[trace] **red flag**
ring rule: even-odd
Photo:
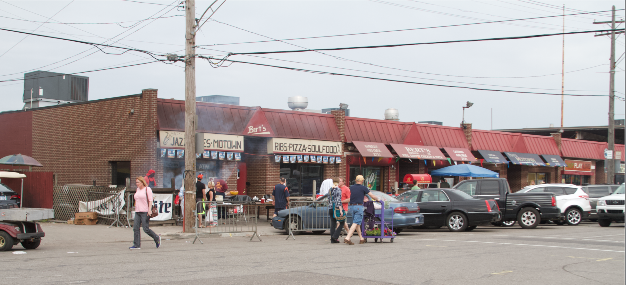
[[[482,168],[483,164],[484,159],[480,159],[481,166]]]

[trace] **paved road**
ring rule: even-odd
[[[330,244],[328,233],[322,235],[304,234],[288,240],[284,234],[264,225],[263,232],[262,241],[249,242],[247,237],[204,237],[204,244],[192,244],[192,238],[169,235],[164,239],[162,248],[156,249],[152,241],[144,239],[141,250],[129,251],[133,232],[129,229],[107,228],[103,226],[79,226],[60,224],[43,224],[47,236],[38,250],[24,251],[19,244],[10,252],[0,252],[0,265],[3,270],[3,284],[199,284],[203,283],[234,284],[338,284],[574,284],[624,284],[624,232],[624,224],[615,224],[608,228],[602,228],[593,223],[584,223],[578,226],[543,225],[533,230],[523,230],[517,226],[510,228],[480,227],[473,232],[451,233],[447,229],[410,231],[401,233],[393,243],[369,243],[362,245]],[[165,227],[154,227],[157,232],[167,234]],[[22,250],[27,254],[14,254]]]

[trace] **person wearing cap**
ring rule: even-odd
[[[365,194],[370,194],[371,199],[376,201],[380,201],[379,198],[371,194],[369,189],[363,185],[364,179],[363,175],[357,175],[355,181],[356,184],[351,186],[350,191],[349,215],[351,214],[353,218],[353,222],[347,235],[344,240],[344,243],[351,245],[355,244],[350,240],[356,229],[356,231],[360,238],[360,245],[366,242],[362,235],[361,230],[361,224],[363,217],[363,209],[364,211],[363,203]]]
[[[199,174],[197,177],[196,188],[196,200],[197,204],[198,222],[198,227],[202,228],[203,227],[202,222],[202,216],[204,213],[204,208],[202,203],[197,203],[199,202],[206,201],[206,186],[205,184],[201,182],[203,178],[203,174]]]

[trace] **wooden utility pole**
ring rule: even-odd
[[[186,22],[185,45],[185,132],[184,140],[185,150],[184,154],[185,158],[184,184],[185,190],[184,197],[184,215],[183,232],[191,232],[195,224],[196,218],[193,211],[196,207],[195,175],[196,165],[195,143],[196,121],[196,93],[195,70],[195,30],[196,26],[195,13],[195,0],[186,0],[185,8]]]
[[[565,46],[565,7],[563,4],[563,27],[562,48],[562,79],[561,94],[562,92],[561,101],[561,130],[563,130],[564,124],[564,72],[564,68],[565,54],[564,50]]]
[[[610,68],[609,106],[609,115],[608,138],[608,149],[613,153],[613,157],[611,159],[607,159],[607,184],[614,184],[615,170],[615,166],[614,159],[615,155],[614,140],[614,103],[615,65],[615,36],[620,33],[624,33],[624,31],[620,31],[616,33],[616,23],[624,23],[624,21],[615,21],[615,6],[612,7],[612,21],[594,22],[594,24],[611,24],[611,31],[608,33],[597,34],[596,36],[600,36],[609,35],[611,39]]]

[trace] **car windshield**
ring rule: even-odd
[[[398,202],[398,199],[394,198],[389,195],[379,191],[374,190],[370,190],[370,193],[376,196],[384,201],[397,202]]]
[[[612,194],[625,194],[625,184],[622,184],[622,185],[618,187],[618,189]]]

